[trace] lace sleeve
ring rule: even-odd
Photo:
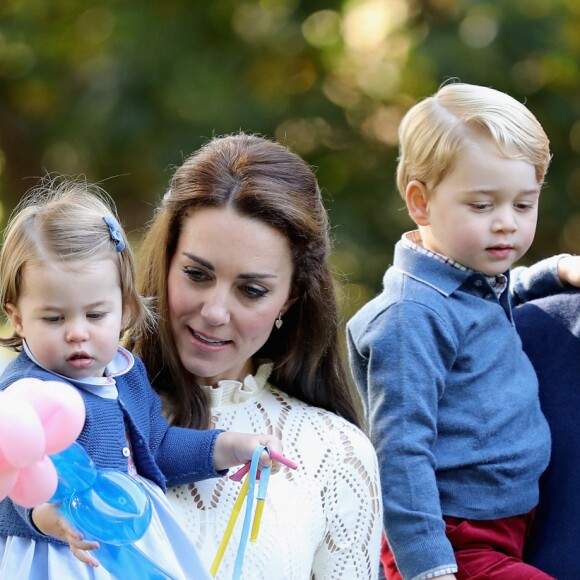
[[[327,480],[327,488],[321,498],[327,521],[327,528],[324,540],[315,554],[312,571],[312,578],[320,579],[353,578],[360,580],[377,578],[380,567],[380,545],[382,529],[382,512],[378,465],[376,455],[372,444],[356,427],[346,424],[338,432],[333,464],[329,463],[328,468],[331,472]]]

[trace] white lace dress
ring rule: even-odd
[[[243,381],[222,380],[216,388],[206,387],[211,398],[214,427],[241,432],[270,432],[281,438],[284,446],[284,455],[298,463],[298,469],[294,471],[286,467],[270,478],[258,541],[247,543],[241,580],[335,580],[342,579],[353,580],[376,579],[379,571],[379,556],[382,521],[381,498],[377,460],[370,440],[357,428],[347,421],[330,412],[310,406],[272,387],[267,381],[272,369],[272,364],[263,364],[254,376],[249,376]],[[241,485],[224,477],[168,489],[168,497],[182,525],[196,545],[207,569],[213,562]],[[221,580],[231,579],[245,511],[244,505],[216,577]]]

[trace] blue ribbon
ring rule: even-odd
[[[103,219],[107,225],[109,229],[110,237],[111,241],[115,242],[115,245],[117,252],[121,252],[125,249],[126,245],[122,234],[121,229],[119,224],[115,218],[111,216],[104,216]]]

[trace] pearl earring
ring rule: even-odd
[[[283,321],[281,317],[281,312],[280,312],[278,317],[275,322],[275,325],[277,329],[280,329],[282,327],[283,323]]]

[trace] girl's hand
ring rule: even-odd
[[[99,563],[88,551],[100,548],[99,542],[85,540],[81,534],[71,526],[67,519],[60,513],[56,504],[45,503],[35,507],[32,511],[32,520],[39,531],[46,535],[52,536],[69,544],[72,553],[80,561],[93,567],[98,567]]]
[[[217,437],[214,449],[214,465],[218,471],[246,463],[251,460],[256,447],[263,445],[276,452],[282,453],[282,444],[280,440],[272,435],[229,432],[221,432]],[[264,467],[272,466],[271,473],[274,473],[280,469],[280,464],[276,461],[272,461],[266,451],[263,451],[260,457],[260,465]]]

